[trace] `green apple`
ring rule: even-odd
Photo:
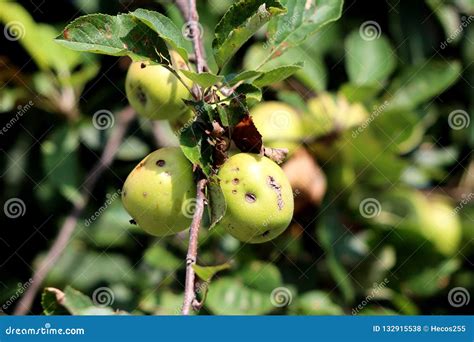
[[[164,67],[160,65],[150,65],[144,62],[135,62],[130,65],[126,78],[125,87],[128,100],[131,105],[138,114],[147,118],[155,120],[170,119],[175,119],[188,112],[189,110],[182,100],[191,98],[188,90],[174,74]]]
[[[299,114],[291,107],[285,103],[274,101],[269,101],[257,105],[250,110],[251,115],[256,127],[262,136],[264,145],[273,148],[287,148],[290,155],[300,144],[300,140],[303,134],[303,129]]]
[[[218,225],[224,228],[233,236],[239,240],[251,243],[262,243],[273,239],[282,233],[288,226],[292,218],[294,207],[294,200],[291,186],[284,172],[276,163],[265,157],[254,154],[240,153],[229,158],[220,169],[218,175],[221,187],[227,206],[226,213]]]
[[[194,200],[196,193],[191,164],[178,147],[167,147],[153,152],[146,157],[134,168],[125,181],[122,191],[122,201],[126,210],[140,227],[150,234],[157,236],[164,236],[173,234],[188,228],[191,222]]]

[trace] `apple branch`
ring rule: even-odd
[[[135,116],[135,113],[131,107],[127,107],[117,114],[118,120],[117,125],[107,141],[103,152],[99,160],[89,172],[86,177],[81,193],[83,200],[75,203],[71,212],[65,220],[56,239],[45,257],[33,275],[31,284],[15,308],[14,315],[25,315],[30,311],[36,296],[43,282],[51,269],[56,263],[69,243],[78,221],[88,203],[90,196],[95,185],[100,177],[111,164],[122,142],[128,127],[130,123]]]
[[[207,182],[206,178],[201,178],[197,183],[197,190],[195,210],[189,231],[189,242],[186,260],[186,274],[184,298],[182,309],[182,315],[189,315],[190,311],[193,307],[196,300],[195,285],[195,273],[193,265],[196,264],[198,245],[198,237],[205,206],[206,202],[205,190]]]
[[[197,183],[197,190],[195,210],[189,231],[189,242],[186,260],[186,273],[184,299],[182,310],[182,315],[189,315],[192,308],[198,308],[195,289],[195,273],[193,267],[197,260],[198,240],[199,231],[204,211],[204,207],[206,203],[206,198],[205,191],[207,183],[207,179],[201,175]],[[192,31],[190,37],[192,40],[194,52],[194,58],[197,72],[200,73],[208,70],[208,68],[204,53],[201,28],[195,0],[175,0],[175,4],[179,9],[185,19],[186,23]],[[197,85],[195,85],[196,92],[202,99],[203,95],[202,89]]]

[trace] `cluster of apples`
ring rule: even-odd
[[[225,214],[218,224],[234,237],[247,243],[260,243],[268,241],[280,235],[288,226],[293,216],[294,204],[292,188],[284,172],[277,164],[267,157],[248,153],[237,153],[228,158],[220,168],[217,175],[227,206]],[[177,233],[188,228],[192,219],[192,210],[195,203],[196,189],[192,166],[179,147],[166,147],[155,151],[148,155],[134,168],[125,181],[122,192],[122,199],[124,207],[138,225],[148,233],[157,236],[165,236]],[[126,80],[126,92],[130,103],[139,115],[151,119],[167,119],[172,124],[190,115],[182,100],[190,97],[188,89],[167,69],[160,65],[148,65],[144,63],[133,63],[128,72]],[[255,123],[263,137],[264,144],[269,147],[289,148],[290,154],[298,145],[297,140],[302,130],[298,115],[291,107],[279,102],[265,102],[257,105],[250,111]]]

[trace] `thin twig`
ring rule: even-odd
[[[197,182],[197,190],[195,210],[189,232],[189,242],[186,260],[186,274],[184,298],[182,310],[182,315],[189,315],[191,309],[196,298],[195,289],[195,273],[193,267],[196,263],[198,246],[198,235],[204,211],[204,206],[206,201],[205,192],[207,181],[204,177]]]
[[[109,138],[100,159],[89,172],[84,183],[81,193],[83,200],[75,203],[71,212],[64,222],[55,241],[33,276],[31,284],[15,308],[14,315],[25,315],[30,311],[34,300],[43,282],[51,269],[56,263],[69,242],[79,219],[88,202],[93,189],[98,180],[103,173],[111,164],[121,144],[130,123],[135,116],[135,113],[131,107],[128,107],[117,114],[118,118],[117,124]]]
[[[206,202],[205,191],[207,180],[202,176],[197,183],[197,190],[195,211],[189,231],[190,232],[189,243],[186,261],[186,273],[184,299],[182,310],[182,315],[189,315],[190,311],[193,307],[196,301],[195,284],[195,273],[193,267],[196,263],[198,243],[198,236],[204,210],[205,200]],[[193,44],[194,54],[196,65],[196,69],[198,73],[209,70],[207,64],[204,53],[201,28],[199,21],[199,17],[196,6],[196,0],[174,0],[177,6],[181,12],[187,23],[193,29],[199,32],[194,31],[191,37]],[[199,98],[203,98],[203,92],[199,85],[193,85]]]

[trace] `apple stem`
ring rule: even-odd
[[[81,195],[82,200],[76,201],[71,212],[65,220],[56,239],[32,277],[31,284],[16,306],[14,311],[14,315],[24,315],[30,312],[32,306],[41,285],[51,269],[56,263],[69,243],[78,221],[88,203],[91,194],[98,180],[105,170],[109,168],[122,142],[130,123],[135,116],[134,110],[130,107],[127,107],[117,114],[118,120],[117,125],[107,141],[100,159],[88,173],[83,184]]]
[[[207,182],[207,179],[203,177],[197,181],[197,191],[195,209],[189,231],[189,242],[186,260],[186,274],[185,285],[184,300],[182,308],[182,315],[189,315],[190,311],[195,305],[197,301],[195,291],[195,273],[193,265],[196,264],[198,245],[198,237],[204,210],[204,206],[206,202],[205,190]]]

